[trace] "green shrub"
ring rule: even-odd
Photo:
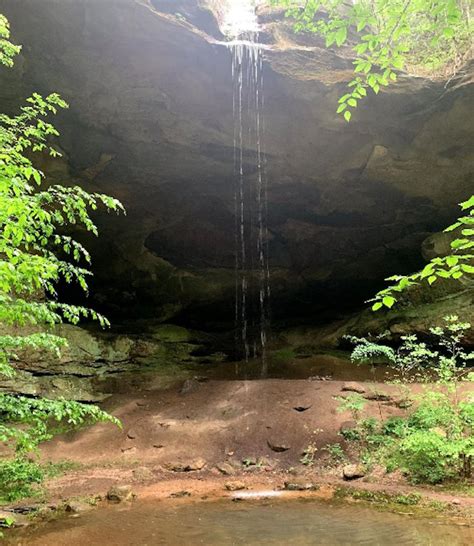
[[[402,439],[395,452],[392,456],[393,460],[400,469],[408,474],[413,481],[419,483],[428,483],[433,484],[441,482],[456,475],[456,463],[458,459],[458,454],[453,443],[436,431],[430,431],[421,430],[410,432],[406,437]]]
[[[406,381],[411,381],[410,375],[425,382],[424,393],[417,398],[417,404],[406,409],[405,415],[382,420],[364,417],[362,413],[365,406],[360,397],[349,397],[341,402],[340,410],[351,412],[357,423],[357,428],[343,433],[345,438],[358,444],[361,458],[386,464],[388,470],[400,469],[413,481],[433,484],[457,477],[469,478],[472,474],[471,463],[474,453],[474,397],[461,388],[474,378],[467,365],[474,357],[474,353],[466,353],[462,347],[461,342],[470,325],[459,321],[458,316],[447,316],[444,327],[431,328],[431,332],[436,342],[432,346],[419,342],[415,335],[405,336],[403,344],[396,353],[392,365],[401,372]],[[368,343],[352,338],[359,343],[359,350],[355,352],[355,360],[364,360],[363,355]]]
[[[16,458],[11,460],[0,461],[0,502],[11,502],[33,494],[33,486],[42,482],[44,478],[44,471],[39,465],[24,458]]]

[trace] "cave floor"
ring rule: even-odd
[[[347,383],[341,381],[269,379],[263,380],[204,380],[188,379],[164,388],[158,388],[149,382],[127,394],[114,394],[104,406],[122,421],[123,429],[107,424],[100,424],[79,432],[66,434],[44,445],[42,455],[43,459],[59,463],[66,461],[74,468],[65,475],[50,480],[48,484],[49,500],[102,495],[114,484],[130,484],[139,497],[165,498],[170,497],[211,498],[229,495],[229,482],[240,481],[240,485],[251,490],[283,488],[285,482],[295,478],[307,480],[318,485],[318,491],[297,494],[331,497],[339,487],[345,487],[405,494],[416,491],[436,501],[452,503],[472,515],[474,511],[474,496],[460,492],[453,493],[434,487],[411,487],[399,473],[386,474],[382,468],[374,468],[371,473],[358,480],[343,481],[342,466],[348,462],[335,464],[324,447],[336,443],[345,444],[338,431],[351,420],[350,414],[338,412],[338,397],[349,394],[354,389],[363,391],[363,396],[368,397],[366,415],[384,418],[402,413],[398,405],[402,395],[396,385],[367,382]],[[309,445],[313,447],[314,458],[309,465],[301,463]],[[412,385],[413,392],[421,392],[422,385]],[[381,394],[386,400],[376,400]]]

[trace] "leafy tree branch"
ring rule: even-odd
[[[57,94],[53,93],[46,97],[34,93],[15,117],[0,113],[0,324],[0,375],[15,381],[15,362],[27,351],[47,351],[55,358],[67,344],[67,340],[55,333],[54,326],[66,322],[75,324],[85,318],[96,320],[103,326],[109,325],[108,320],[91,308],[59,302],[56,290],[57,282],[76,283],[87,293],[90,261],[90,254],[74,237],[63,234],[67,226],[78,226],[97,236],[97,228],[90,214],[101,206],[108,211],[124,212],[121,202],[107,195],[88,192],[78,186],[44,185],[45,174],[35,167],[31,159],[33,152],[49,154],[54,157],[61,155],[49,142],[59,134],[48,118],[69,105]],[[98,421],[110,421],[118,424],[117,420],[97,407],[63,399],[32,398],[0,392],[0,442],[7,442],[16,456],[10,461],[0,461],[0,498],[14,498],[29,491],[29,484],[40,482],[42,474],[39,467],[24,457],[27,453],[36,449],[39,443],[62,431]],[[11,44],[8,21],[0,13],[0,63],[10,68],[21,47]]]
[[[347,92],[340,97],[337,112],[349,122],[354,110],[369,90],[378,95],[380,89],[396,81],[401,70],[414,73],[437,74],[443,71],[453,74],[472,54],[474,28],[471,17],[472,3],[467,0],[359,0],[353,3],[342,0],[271,0],[272,4],[287,7],[287,16],[295,20],[295,31],[315,33],[323,37],[327,48],[335,46],[351,48],[354,59],[354,78],[349,82]]]
[[[420,271],[406,276],[395,275],[386,280],[394,282],[389,287],[377,293],[375,297],[369,301],[373,302],[372,309],[376,311],[384,307],[391,308],[397,301],[400,294],[411,287],[425,281],[430,286],[440,279],[453,279],[458,280],[466,276],[474,276],[474,195],[468,200],[460,204],[461,209],[468,213],[461,217],[453,224],[443,231],[448,232],[455,232],[458,236],[450,244],[452,252],[448,256],[434,258]]]

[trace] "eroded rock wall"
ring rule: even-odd
[[[57,117],[63,160],[43,163],[52,180],[83,183],[88,189],[105,191],[123,200],[128,217],[98,216],[101,239],[86,242],[92,249],[95,276],[92,303],[119,319],[146,315],[165,320],[182,320],[212,326],[216,323],[232,325],[234,284],[233,122],[230,56],[208,11],[189,0],[173,4],[157,0],[76,1],[48,0],[1,0],[0,8],[11,20],[14,40],[25,45],[14,71],[1,73],[0,102],[2,109],[13,110],[32,91],[60,93],[72,106]],[[336,103],[350,74],[351,60],[301,37],[293,39],[270,17],[266,40],[274,45],[265,52],[265,152],[269,190],[268,200],[273,312],[275,322],[291,317],[316,316],[329,308],[342,309],[362,303],[388,274],[408,272],[422,264],[421,243],[456,216],[456,204],[472,192],[474,92],[467,76],[449,83],[402,77],[400,83],[362,103],[350,125],[335,115]],[[243,151],[249,162],[254,150]]]

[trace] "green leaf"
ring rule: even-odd
[[[41,183],[41,174],[38,170],[34,169],[32,171],[32,175],[35,181],[38,185]]]
[[[474,207],[474,195],[467,200],[461,203],[460,204],[462,210],[466,210]]]
[[[444,232],[449,232],[453,231],[462,225],[461,222],[455,222],[455,223],[451,225],[444,229]]]
[[[455,33],[453,28],[451,27],[447,27],[443,29],[443,33],[444,37],[449,38],[450,38],[454,37]]]
[[[339,103],[343,103],[349,98],[352,96],[349,92],[348,94],[343,95],[338,101]]]
[[[341,46],[345,41],[347,37],[347,28],[348,27],[344,26],[340,28],[339,29],[335,35],[335,41],[338,46]]]
[[[389,308],[393,307],[393,306],[396,301],[396,300],[394,297],[390,296],[385,296],[382,301],[383,301],[383,305],[384,305]]]
[[[448,266],[452,267],[457,264],[459,260],[458,257],[454,256],[448,256],[446,259]]]
[[[344,120],[345,118],[346,122],[349,122],[350,120],[352,115],[350,111],[348,110],[347,109],[344,113]]]
[[[372,305],[372,309],[373,311],[377,311],[383,307],[383,303],[379,301],[377,302],[376,302]]]

